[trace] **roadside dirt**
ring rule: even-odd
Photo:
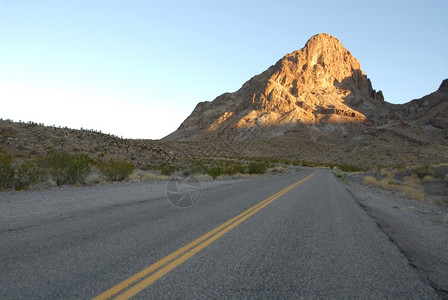
[[[442,299],[448,299],[448,207],[441,205],[433,204],[423,201],[411,200],[400,196],[393,192],[381,189],[374,186],[365,184],[349,176],[344,182],[345,186],[368,215],[372,217],[380,228],[408,259],[410,264],[418,271],[423,280],[427,281],[438,292]]]

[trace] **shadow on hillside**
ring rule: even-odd
[[[377,91],[373,88],[370,79],[360,70],[358,69],[353,71],[353,75],[345,78],[340,82],[337,80],[334,81],[334,85],[337,89],[344,90],[349,92],[347,96],[343,97],[344,103],[345,104],[352,109],[366,116],[368,120],[376,119],[380,117],[384,107],[388,105],[384,100],[383,94],[381,90]]]

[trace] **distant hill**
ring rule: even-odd
[[[124,139],[111,135],[91,130],[78,130],[44,125],[31,122],[15,122],[8,120],[0,120],[0,152],[9,154],[16,158],[31,159],[44,156],[52,151],[62,151],[70,153],[83,153],[94,159],[101,161],[110,158],[119,159],[126,158],[133,162],[138,167],[148,167],[166,162],[170,162],[175,160],[175,155],[168,150],[161,141]]]

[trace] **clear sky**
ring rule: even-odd
[[[313,1],[257,0],[190,0],[146,0],[0,0],[0,118],[99,130],[128,138],[161,138],[175,130],[200,101],[211,101],[224,92],[235,92],[247,80],[265,70],[286,54],[301,48],[312,35],[323,32],[334,35],[359,60],[364,71],[370,78],[375,89],[383,90],[387,102],[403,103],[435,91],[443,79],[448,77],[448,0]]]

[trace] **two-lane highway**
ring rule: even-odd
[[[89,210],[72,211],[18,227],[4,225],[0,233],[1,247],[0,284],[2,299],[33,298],[50,299],[79,299],[116,297],[193,299],[230,298],[380,298],[400,299],[421,298],[438,299],[435,291],[423,281],[396,247],[380,230],[328,170],[308,170],[280,177],[234,182],[208,189],[203,189],[199,201],[192,207],[180,209],[173,206],[165,199],[149,197],[140,200],[141,194],[131,191],[114,193],[121,199],[111,199],[110,205],[97,206]],[[8,201],[0,193],[0,203],[2,219],[7,211]],[[67,197],[79,201],[74,190]],[[90,197],[94,199],[98,189],[93,189]],[[134,185],[133,190],[144,186]]]

